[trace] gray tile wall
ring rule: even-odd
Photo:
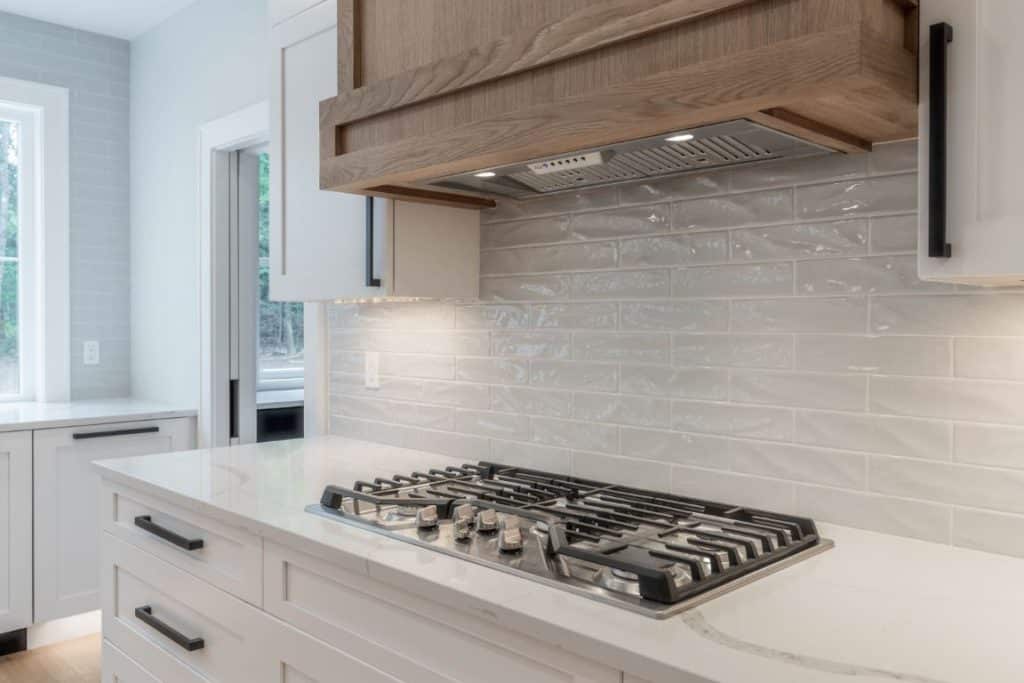
[[[882,147],[869,156],[832,156],[757,166],[506,205],[484,215],[482,303],[462,306],[442,303],[338,305],[331,306],[332,430],[338,433],[472,459],[490,458],[813,516],[817,519],[939,542],[1024,556],[1024,325],[1024,291],[973,289],[921,282],[916,277],[916,145],[905,143]],[[363,351],[381,351],[382,388],[370,391],[362,386]]]
[[[0,12],[0,76],[56,85],[70,89],[70,151],[71,383],[72,397],[77,399],[122,396],[129,394],[129,209],[128,176],[129,104],[129,42]],[[101,345],[101,365],[85,367],[82,363],[82,342],[97,339]]]

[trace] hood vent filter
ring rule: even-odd
[[[435,187],[510,197],[520,199],[560,192],[685,173],[754,162],[810,155],[828,150],[808,142],[745,120],[738,120],[719,124],[690,129],[693,139],[680,142],[671,142],[660,136],[499,168],[489,169],[495,176],[482,178],[472,173],[438,179],[427,184]]]

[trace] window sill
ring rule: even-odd
[[[294,389],[292,390],[277,390],[257,392],[257,409],[265,409],[291,407],[304,406],[304,389]]]

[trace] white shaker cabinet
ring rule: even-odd
[[[0,499],[3,503],[0,507],[0,634],[28,627],[32,622],[32,433],[27,431],[0,434]]]
[[[37,623],[95,610],[99,607],[99,541],[100,535],[99,478],[91,465],[93,461],[192,449],[195,443],[195,421],[191,417],[34,431],[34,470],[31,488],[34,492],[34,610]]]
[[[308,8],[272,27],[271,140],[271,190],[270,297],[280,301],[321,301],[391,297],[476,298],[479,293],[479,211],[394,201],[320,190],[319,175],[319,102],[337,95],[337,6],[335,0],[327,0]]]
[[[921,66],[919,273],[922,279],[988,286],[1019,285],[1024,279],[1024,204],[1020,200],[1019,162],[1024,154],[1024,130],[1019,123],[1024,104],[1024,85],[1019,72],[1024,60],[1024,46],[1019,35],[1024,23],[1024,4],[1017,0],[929,0],[920,4]],[[944,101],[946,109],[946,126],[933,119],[933,114],[941,114]],[[945,168],[946,192],[941,192],[941,177],[933,174]],[[930,231],[945,224],[945,239]],[[946,213],[945,221],[940,220],[943,205]],[[947,95],[941,98],[943,84]],[[949,245],[948,257],[943,251]]]
[[[268,11],[271,25],[276,25],[322,2],[322,0],[269,0],[268,5]]]

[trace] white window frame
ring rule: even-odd
[[[69,92],[65,88],[15,79],[0,77],[0,117],[17,121],[22,128],[24,159],[19,165],[20,191],[19,224],[19,346],[21,377],[20,394],[0,396],[0,401],[34,400],[41,401],[66,401],[70,399],[69,230]]]

